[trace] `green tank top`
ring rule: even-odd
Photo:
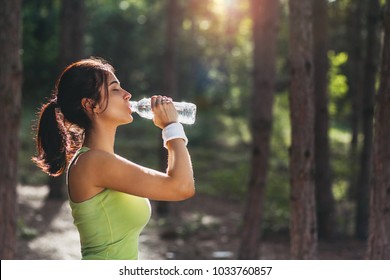
[[[80,237],[82,259],[138,259],[138,241],[140,233],[149,220],[151,213],[151,207],[148,199],[131,195],[106,188],[106,189],[89,199],[80,203],[76,203],[72,201],[69,194],[69,201],[75,226],[77,227]],[[75,155],[70,163],[69,168],[80,154],[90,149],[83,146]]]

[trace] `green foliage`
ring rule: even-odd
[[[348,90],[348,84],[346,75],[342,71],[342,67],[347,63],[348,57],[347,53],[341,52],[336,54],[333,50],[328,52],[329,64],[329,84],[328,88],[329,94],[329,112],[330,118],[339,121],[347,119],[351,109],[350,104],[346,102],[346,97]]]
[[[19,161],[19,180],[21,184],[28,185],[41,185],[46,183],[48,176],[37,168],[30,159],[35,155],[34,134],[34,129],[36,125],[34,122],[35,114],[34,110],[25,106],[22,113],[21,128],[19,136],[20,138],[20,151],[18,159]]]
[[[39,1],[29,0],[23,1],[23,55],[22,57],[24,69],[23,100],[23,104],[36,106],[45,97],[50,96],[58,71],[57,66],[59,47],[59,39],[58,35],[59,25],[59,0],[45,0]]]
[[[163,11],[162,1],[89,1],[88,8],[90,20],[88,22],[86,40],[86,44],[87,56],[96,56],[105,58],[113,64],[117,71],[117,75],[125,88],[129,89],[137,100],[139,96],[150,95],[155,92],[161,93],[162,85],[161,64],[164,47],[163,41],[164,37],[164,25]],[[104,2],[104,5],[99,5]]]

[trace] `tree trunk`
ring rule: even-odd
[[[289,97],[290,107],[292,136],[291,140],[290,163],[291,185],[291,227],[290,231],[291,241],[291,255],[293,259],[316,259],[317,236],[316,219],[314,165],[314,118],[313,67],[313,44],[311,16],[312,17],[311,0],[289,0],[290,18],[289,50],[290,72],[290,93]]]
[[[84,53],[84,40],[83,42],[85,27],[85,7],[84,0],[61,0],[60,23],[60,46],[59,65],[60,71],[65,67],[71,63],[82,58]],[[50,199],[57,199],[61,200],[67,198],[65,190],[64,192],[65,184],[65,173],[57,177],[50,177],[48,183],[50,191],[48,197]]]
[[[177,86],[177,64],[176,60],[177,50],[177,40],[178,18],[178,5],[177,0],[168,0],[166,9],[166,17],[167,21],[166,23],[165,38],[164,69],[164,90],[163,95],[169,96],[173,99],[178,101]],[[157,213],[161,216],[166,216],[169,212],[169,202],[159,201],[157,204]],[[167,151],[161,144],[160,149],[160,169],[165,169],[167,164]],[[161,143],[161,135],[159,132],[158,138]]]
[[[85,25],[86,17],[85,0],[61,0],[60,23],[60,50],[59,65],[61,69],[71,63],[83,58],[84,52],[84,43]]]
[[[22,73],[22,66],[20,54],[21,44],[21,0],[8,1],[0,0],[0,28],[1,32],[0,41],[0,59],[1,63],[0,78],[0,101],[1,105],[0,116],[0,125],[2,132],[0,138],[0,207],[1,211],[0,218],[0,259],[12,259],[14,255],[16,242],[17,197],[16,190],[18,180],[18,162],[19,140],[19,131],[21,115],[21,95]]]
[[[372,0],[368,3],[367,14],[367,28],[366,49],[364,82],[362,96],[362,130],[364,138],[360,161],[360,171],[358,175],[358,181],[356,185],[356,226],[355,230],[356,236],[360,239],[367,239],[368,233],[369,207],[369,187],[372,147],[372,138],[374,102],[374,97],[376,92],[375,85],[378,68],[380,47],[380,5],[379,0]]]
[[[252,138],[251,169],[247,202],[243,222],[243,227],[240,246],[238,255],[240,259],[258,259],[259,242],[261,237],[264,198],[268,169],[268,162],[270,150],[270,141],[272,130],[272,117],[273,97],[275,89],[275,71],[277,47],[277,40],[279,16],[279,1],[273,0],[252,0],[251,4],[253,24],[253,40],[254,44],[253,61],[254,65],[251,110],[251,128]]]
[[[374,128],[372,172],[373,174],[371,183],[370,200],[370,210],[369,231],[368,252],[367,257],[370,259],[390,259],[390,144],[390,127],[389,123],[390,115],[390,0],[387,0],[384,15],[384,44],[382,54],[380,81],[380,86],[377,98],[375,113]]]
[[[334,200],[332,192],[332,187],[329,144],[328,133],[329,124],[328,103],[328,81],[327,77],[328,73],[328,59],[327,55],[328,49],[328,0],[315,0],[313,3],[313,16],[314,58],[314,81],[315,103],[315,164],[316,168],[315,177],[318,227],[318,235],[322,238],[331,238],[334,234]]]
[[[364,16],[364,4],[367,0],[356,0],[354,1],[350,1],[349,8],[349,14],[347,24],[348,54],[347,68],[348,90],[349,98],[352,106],[350,119],[352,136],[349,154],[350,171],[349,188],[349,193],[351,197],[356,198],[356,191],[358,168],[358,137],[360,129],[361,115],[361,100],[362,92],[363,70],[363,50],[362,46],[364,45],[363,36],[363,32],[364,26],[363,22]]]

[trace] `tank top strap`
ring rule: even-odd
[[[81,154],[90,150],[88,147],[80,147],[82,148],[78,149],[72,158],[67,168],[66,177],[66,186],[68,186],[69,180],[69,172],[70,168],[77,159]]]

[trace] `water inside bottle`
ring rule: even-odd
[[[176,109],[178,113],[179,117],[178,121],[184,124],[192,124],[195,122],[196,112],[196,105],[191,103],[183,102],[173,102]],[[142,117],[149,119],[153,119],[153,113],[152,111],[149,103],[133,101],[129,101],[132,112],[136,112],[137,113]]]
[[[174,104],[179,116],[179,122],[186,124],[192,124],[195,122],[196,110],[196,105],[190,103],[184,102],[174,102]]]

